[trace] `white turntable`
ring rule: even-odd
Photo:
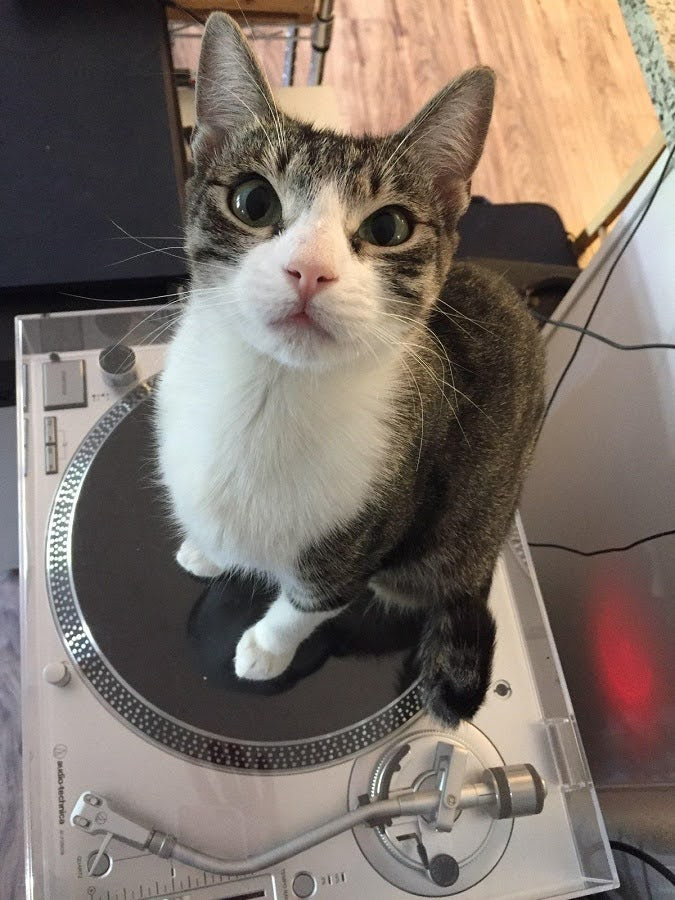
[[[256,583],[241,579],[200,582],[181,571],[172,559],[176,546],[154,472],[151,434],[152,394],[173,317],[169,309],[142,309],[24,317],[18,321],[20,445],[23,449],[21,570],[27,893],[30,900],[254,900],[396,898],[463,894],[471,898],[558,898],[595,894],[618,884],[598,805],[519,522],[497,565],[490,601],[499,629],[492,690],[474,722],[442,732],[421,708],[414,664],[415,625],[408,620],[377,629],[373,610],[355,609],[331,622],[302,646],[288,673],[270,684],[238,682],[230,663],[238,637],[270,598]]]

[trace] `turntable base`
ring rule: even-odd
[[[615,883],[613,863],[535,578],[518,521],[495,570],[490,602],[499,629],[492,690],[472,724],[443,732],[422,710],[414,660],[419,626],[413,619],[387,619],[370,603],[353,608],[323,626],[301,647],[288,672],[272,683],[243,682],[234,677],[231,658],[240,635],[263,611],[271,595],[251,578],[226,577],[204,582],[188,576],[173,560],[180,538],[173,532],[154,470],[150,420],[155,380],[161,370],[170,315],[162,309],[23,318],[18,325],[25,376],[20,397],[24,476],[21,485],[22,692],[28,900],[244,900],[292,900],[305,897],[383,900],[463,894],[473,900],[570,897],[604,891]],[[133,350],[122,384],[98,365],[101,350],[121,340]],[[380,804],[398,812],[371,822],[366,804]],[[308,840],[320,825],[323,839]]]

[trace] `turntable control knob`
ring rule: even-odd
[[[438,854],[432,858],[429,864],[429,874],[434,883],[443,887],[448,887],[454,884],[459,877],[460,872],[458,864],[454,857],[447,854]]]
[[[69,683],[71,678],[71,674],[69,669],[65,663],[61,662],[54,662],[46,665],[43,670],[43,676],[46,682],[55,686],[63,687]]]
[[[111,387],[125,387],[131,385],[137,380],[136,365],[136,357],[134,351],[129,347],[121,343],[117,343],[102,350],[99,355],[99,364],[104,381]]]

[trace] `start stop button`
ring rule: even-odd
[[[295,896],[303,900],[312,896],[316,890],[316,881],[310,873],[306,872],[298,872],[293,879],[292,888]]]

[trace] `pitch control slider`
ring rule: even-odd
[[[92,791],[83,792],[75,805],[70,820],[72,825],[92,835],[103,836],[103,844],[99,851],[99,856],[113,838],[135,848],[215,874],[235,876],[252,874],[279,863],[332,837],[361,825],[377,826],[402,816],[422,816],[438,831],[450,832],[461,808],[481,806],[494,818],[512,817],[537,814],[542,810],[546,791],[543,781],[531,765],[501,767],[485,771],[482,781],[467,785],[460,784],[466,760],[452,743],[439,742],[436,755],[436,789],[411,789],[386,798],[369,801],[366,797],[361,806],[263,853],[241,860],[227,860],[212,856],[181,844],[176,837],[151,827],[145,827],[115,809],[106,798]]]

